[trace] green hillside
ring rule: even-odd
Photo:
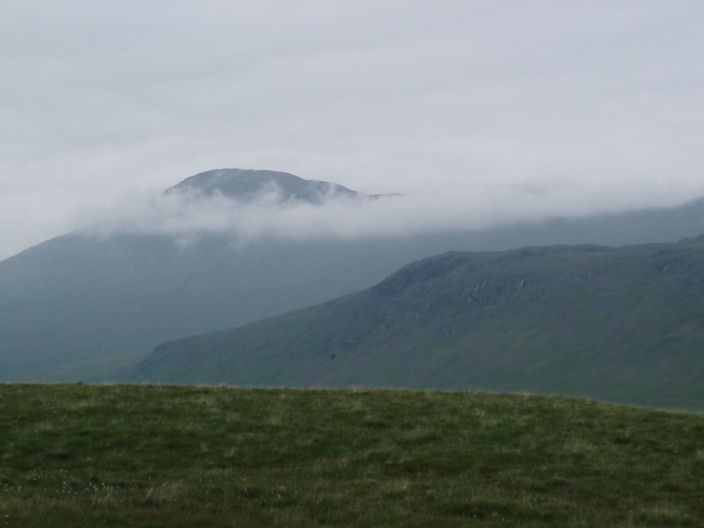
[[[467,393],[344,390],[334,391],[265,390],[160,386],[0,385],[0,526],[28,528],[118,526],[163,527],[321,527],[325,526],[394,527],[624,527],[701,526],[704,522],[704,416],[622,407],[571,398]]]
[[[583,395],[605,400],[673,408],[704,409],[704,242],[698,239],[674,244],[644,245],[616,249],[592,246],[531,248],[502,252],[450,253],[413,263],[368,290],[309,308],[242,327],[164,344],[138,366],[130,379],[164,382],[278,386],[356,386],[492,390]]]

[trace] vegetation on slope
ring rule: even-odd
[[[451,253],[412,263],[371,289],[317,306],[231,330],[165,343],[139,365],[132,379],[164,382],[283,386],[368,386],[515,391],[584,395],[606,400],[674,408],[704,409],[704,243],[700,239],[674,244],[637,246],[615,249],[595,246],[527,248],[505,252]]]
[[[523,527],[610,527],[701,526],[704,521],[704,416],[621,407],[570,398],[495,394],[348,390],[316,391],[147,386],[1,385],[0,396],[0,526],[44,527],[145,526],[272,527],[371,526],[415,527],[504,526]]]

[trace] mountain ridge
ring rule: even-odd
[[[704,243],[697,241],[614,248],[595,246],[558,246],[477,253],[451,252],[412,263],[371,288],[311,307],[240,327],[162,344],[135,368],[131,380],[152,382],[313,387],[373,386],[424,389],[482,390],[570,394],[626,403],[659,406],[704,408],[704,361]]]
[[[304,179],[289,173],[269,170],[225,168],[206,171],[187,178],[178,184],[165,190],[166,195],[181,192],[195,192],[207,196],[218,194],[246,203],[252,203],[265,194],[275,194],[278,202],[295,201],[320,205],[331,199],[352,199],[369,198],[374,199],[392,195],[374,194],[370,195],[354,191],[342,185],[327,181]]]

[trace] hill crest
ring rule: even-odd
[[[304,179],[289,173],[269,170],[255,170],[227,168],[203,172],[190,177],[165,191],[165,194],[194,192],[201,195],[208,196],[219,194],[246,203],[255,202],[263,195],[275,195],[278,202],[296,201],[314,204],[322,204],[331,199],[356,199],[370,196],[350,189],[344,186],[332,182]],[[370,195],[376,197],[382,195]]]
[[[134,381],[276,386],[335,387],[353,386],[507,391],[570,394],[617,402],[675,408],[704,408],[704,361],[704,242],[682,242],[614,248],[595,246],[557,246],[496,252],[448,253],[409,264],[372,288],[315,306],[237,328],[171,342],[160,346],[134,370]]]

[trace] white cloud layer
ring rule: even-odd
[[[562,187],[554,181],[542,186],[499,185],[468,192],[464,189],[437,188],[431,193],[416,193],[372,199],[329,196],[323,205],[290,199],[283,201],[280,189],[270,185],[253,200],[241,201],[219,194],[207,195],[191,192],[148,194],[126,194],[111,203],[97,207],[85,207],[74,215],[72,223],[79,231],[103,237],[124,233],[169,235],[179,245],[188,246],[205,233],[229,234],[239,244],[262,238],[310,239],[315,238],[339,238],[350,239],[358,237],[408,235],[457,230],[469,231],[517,222],[533,222],[558,217],[578,217],[594,212],[591,201],[584,198],[599,189]],[[623,208],[619,201],[606,194],[601,197],[600,211],[615,211]]]
[[[551,0],[450,1],[258,2],[163,0],[111,3],[86,0],[0,2],[0,259],[45,238],[85,225],[86,218],[120,217],[123,227],[132,215],[161,229],[184,221],[163,202],[133,210],[114,196],[151,195],[197,172],[220,167],[261,168],[288,171],[306,178],[329,180],[369,193],[400,192],[407,195],[392,204],[368,204],[361,213],[340,204],[333,223],[326,216],[334,210],[286,211],[269,219],[223,206],[213,217],[191,211],[188,222],[234,226],[257,225],[250,230],[305,233],[335,230],[339,234],[433,227],[479,227],[499,221],[678,203],[704,194],[704,37],[701,31],[704,9],[702,2],[633,0],[578,2]]]

